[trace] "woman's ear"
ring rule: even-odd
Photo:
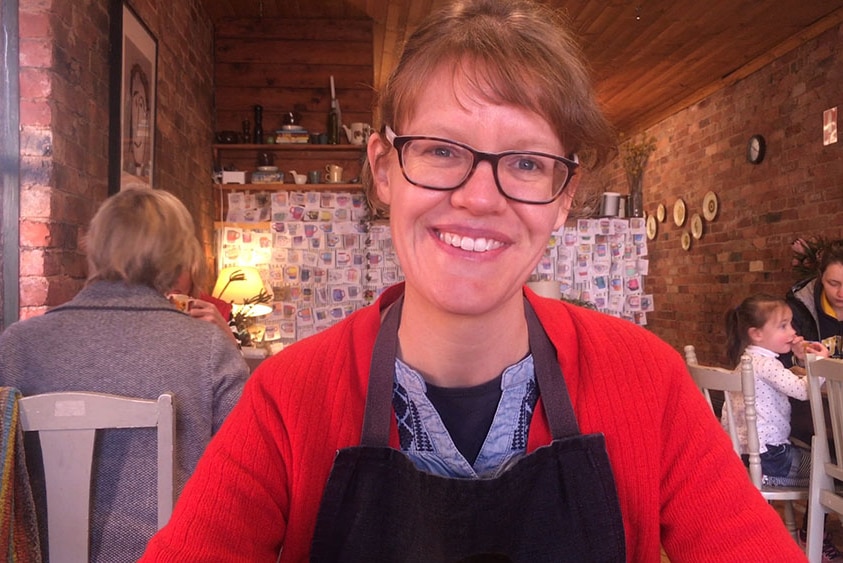
[[[554,230],[557,230],[563,226],[564,226],[571,208],[578,186],[580,175],[574,175],[571,179],[556,203],[559,207]]]
[[[389,163],[387,156],[392,146],[384,141],[380,133],[373,133],[370,137],[367,147],[367,156],[371,172],[372,181],[378,198],[383,204],[388,205],[391,203],[391,188],[389,180]]]

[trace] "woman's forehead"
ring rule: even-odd
[[[843,282],[843,263],[835,262],[828,265],[823,273],[822,278],[822,282],[827,282],[833,280]]]
[[[397,107],[396,120],[403,124],[412,119],[422,96],[434,95],[446,102],[446,97],[461,106],[471,103],[486,103],[496,105],[508,105],[539,113],[536,101],[536,86],[531,84],[528,76],[520,76],[517,84],[504,77],[505,72],[488,62],[472,57],[463,56],[459,58],[444,59],[425,69],[422,75],[418,77],[419,87],[407,90],[402,97],[401,104]],[[435,83],[435,90],[429,87]]]

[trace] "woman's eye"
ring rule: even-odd
[[[517,166],[519,170],[526,171],[536,171],[541,169],[541,163],[534,158],[526,157],[520,157],[517,162]]]
[[[435,156],[445,158],[453,156],[453,151],[450,147],[444,146],[438,146],[433,148],[430,152]]]

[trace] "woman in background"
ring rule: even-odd
[[[793,312],[793,324],[798,334],[810,341],[821,341],[834,358],[843,358],[843,241],[835,241],[823,250],[819,260],[817,276],[803,281],[794,286],[785,297]]]
[[[818,261],[818,272],[816,276],[800,281],[786,294],[786,299],[792,311],[794,328],[799,335],[809,341],[821,341],[829,351],[831,357],[843,358],[843,240],[833,242],[823,250]],[[813,435],[813,424],[809,403],[792,400],[792,436],[805,444],[809,444]],[[795,365],[793,355],[784,353],[780,358],[783,365],[789,368]]]
[[[18,388],[24,396],[56,391],[92,391],[152,399],[167,391],[173,392],[177,427],[176,487],[179,493],[208,443],[238,399],[249,371],[234,341],[213,322],[200,322],[175,308],[165,296],[185,272],[202,273],[205,259],[189,212],[176,197],[162,190],[127,189],[107,199],[91,221],[86,241],[88,277],[85,287],[69,302],[52,309],[44,315],[12,324],[0,336],[0,385]],[[106,430],[98,441],[93,478],[91,560],[106,563],[137,561],[157,526],[154,428],[147,431]],[[27,454],[42,530],[45,520],[40,459],[36,435],[28,436]]]

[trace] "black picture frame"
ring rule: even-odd
[[[108,191],[110,195],[128,187],[154,187],[157,90],[157,66],[158,46],[157,39],[133,9],[123,0],[110,0],[109,126]]]

